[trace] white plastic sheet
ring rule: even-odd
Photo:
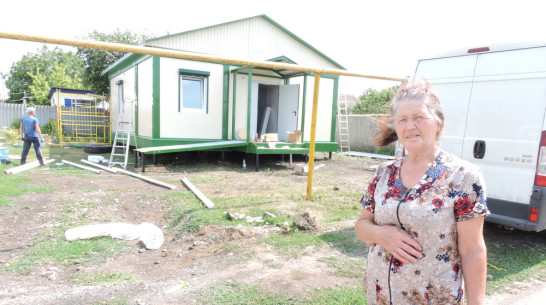
[[[138,225],[123,223],[114,223],[89,225],[68,229],[65,233],[65,238],[70,241],[81,239],[87,239],[104,236],[108,236],[113,238],[127,240],[133,240],[138,239],[142,241],[147,249],[155,250],[160,248],[164,240],[163,233],[161,229],[150,223],[144,222]]]

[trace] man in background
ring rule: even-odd
[[[40,164],[40,166],[44,166],[42,154],[40,148],[40,139],[42,139],[42,135],[38,120],[35,116],[35,110],[32,106],[26,109],[28,115],[22,118],[20,122],[20,131],[22,139],[24,143],[21,159],[21,165],[25,164],[28,153],[32,144],[36,153],[36,156]]]

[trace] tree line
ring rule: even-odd
[[[1,74],[9,93],[7,102],[16,102],[21,101],[23,94],[27,96],[31,104],[40,105],[49,105],[48,95],[51,88],[56,87],[85,90],[91,91],[100,95],[105,95],[109,93],[109,82],[108,75],[101,74],[104,70],[127,53],[78,47],[76,52],[65,51],[58,47],[51,49],[45,45],[35,53],[27,53],[18,61],[13,63],[8,73]],[[111,33],[102,33],[95,31],[81,38],[99,41],[120,43],[134,45],[141,45],[149,36],[133,33],[127,30],[123,31],[117,30]]]

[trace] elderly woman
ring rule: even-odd
[[[408,154],[404,157],[381,165],[376,171],[361,200],[363,209],[355,227],[358,237],[369,246],[365,280],[368,304],[463,304],[463,277],[468,305],[484,304],[486,276],[486,249],[483,237],[484,218],[489,214],[486,204],[485,187],[479,168],[441,150],[439,146],[439,137],[444,126],[444,119],[438,97],[425,84],[399,89],[392,101],[389,118],[381,127],[376,140],[381,146],[399,140]]]

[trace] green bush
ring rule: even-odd
[[[382,148],[376,149],[378,150],[374,153],[378,154],[394,156],[395,152],[395,150],[390,148],[384,147],[380,147]]]
[[[20,128],[20,122],[21,118],[16,118],[12,120],[10,127],[13,129],[15,129],[19,130]]]
[[[43,126],[42,131],[43,133],[55,136],[58,134],[58,123],[57,119],[51,119]]]
[[[3,140],[4,143],[15,143],[20,141],[21,140],[20,135],[19,128],[15,129],[11,128],[2,128],[0,131],[0,137],[1,137],[5,138]]]

